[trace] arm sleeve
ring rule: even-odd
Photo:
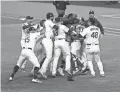
[[[49,24],[51,28],[53,28],[55,24],[51,21]]]
[[[101,34],[105,35],[104,34],[104,29],[101,23],[98,21],[98,27],[100,28]]]
[[[23,25],[22,28],[23,30],[28,28],[31,27],[31,24],[27,25]]]

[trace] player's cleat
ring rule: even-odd
[[[13,81],[13,77],[9,77],[9,81]]]
[[[100,74],[101,77],[105,77],[105,74]]]
[[[93,75],[91,72],[91,77],[94,78],[96,76],[94,72]]]
[[[64,76],[64,73],[62,68],[58,68],[58,71],[61,76]]]
[[[44,78],[46,80],[47,79],[47,75],[43,74],[41,74],[42,78]]]
[[[74,81],[73,77],[71,76],[69,76],[67,77],[68,81]]]
[[[38,79],[32,79],[32,82],[35,83],[41,83],[43,82]]]
[[[56,75],[52,75],[52,78],[56,78]]]
[[[74,81],[73,76],[71,73],[67,72],[67,80],[70,81]]]
[[[73,70],[73,74],[75,74],[79,71],[78,67],[74,72]]]

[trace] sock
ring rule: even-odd
[[[46,58],[45,56],[40,63],[40,68],[41,68],[43,63]]]
[[[88,66],[91,72],[91,74],[95,75],[93,74],[95,74],[95,70],[94,72],[92,61],[88,61]]]
[[[63,68],[65,67],[65,61],[63,60],[62,59],[60,67]]]
[[[17,66],[16,64],[15,66],[12,73],[11,77],[15,77],[14,76],[18,70],[19,68],[18,64]]]
[[[34,67],[34,79],[37,79],[37,75],[38,73],[39,67]]]

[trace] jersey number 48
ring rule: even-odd
[[[91,35],[91,37],[96,38],[98,38],[98,32],[93,32]]]

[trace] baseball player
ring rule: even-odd
[[[44,24],[45,30],[45,38],[43,38],[42,43],[44,47],[46,55],[46,57],[39,72],[40,72],[45,79],[47,78],[46,73],[45,75],[48,65],[50,62],[52,58],[53,50],[53,40],[54,36],[53,32],[55,29],[56,31],[58,27],[53,23],[54,16],[53,13],[47,13],[46,18],[47,18]]]
[[[71,25],[73,25],[74,24],[74,19],[76,21],[76,15],[72,13],[71,13],[65,16],[65,17],[63,18],[63,25],[67,26],[69,28],[71,27]],[[60,73],[60,75],[64,76],[63,70],[65,66],[65,61],[64,61],[64,58],[61,60],[61,64],[60,67],[58,68],[58,72]],[[66,33],[66,41],[68,44],[71,45],[71,37],[73,37],[71,36],[71,32],[69,31],[68,33]],[[72,65],[72,67],[71,67],[71,73],[73,71],[73,65],[74,65],[74,63],[70,65]],[[71,61],[73,61],[71,60]],[[72,29],[72,28],[71,28]],[[69,47],[70,47],[70,46]],[[72,62],[71,62],[72,63]]]
[[[82,65],[80,64],[84,62],[81,62],[80,58],[81,56],[80,52],[81,44],[81,40],[82,40],[79,36],[80,32],[82,32],[84,28],[85,27],[80,24],[80,19],[77,20],[75,20],[73,26],[74,29],[71,33],[72,40],[71,45],[71,50],[72,56],[73,58],[72,57],[73,62],[75,63],[75,71],[73,71],[73,74],[79,71],[78,67],[80,66],[78,65]],[[76,58],[76,57],[80,59],[78,60],[77,60],[74,58]],[[74,59],[75,59],[74,61],[73,59]],[[78,61],[80,62],[77,62]]]
[[[101,33],[100,28],[99,29],[96,25],[95,27],[95,20],[94,19],[90,19],[88,22],[89,27],[84,29],[82,33],[81,31],[81,34],[83,37],[86,36],[84,43],[85,41],[85,51],[87,58],[88,66],[91,72],[91,74],[94,78],[95,76],[95,72],[93,68],[92,59],[94,58],[97,63],[100,73],[101,76],[105,76],[104,70],[103,69],[103,65],[100,59],[100,51],[99,42]]]
[[[20,43],[21,43],[21,47],[25,46],[24,45],[25,40],[24,42],[26,36],[26,32],[32,25],[32,21],[33,17],[29,16],[27,16],[24,18],[25,22],[22,26],[22,35]],[[25,66],[27,61],[25,60],[26,61],[22,64],[21,69],[24,73],[25,71]],[[27,26],[27,27],[26,28],[26,26]]]
[[[28,59],[34,66],[34,75],[32,81],[33,82],[37,83],[41,83],[43,82],[39,80],[37,76],[38,75],[38,71],[40,67],[40,65],[36,56],[35,57],[34,48],[35,44],[38,38],[39,39],[40,38],[39,34],[40,36],[39,32],[35,32],[37,31],[33,28],[35,27],[30,27],[28,31],[27,30],[27,34],[24,41],[24,47],[23,45],[22,50],[19,58],[16,65],[15,66],[11,75],[9,79],[9,81],[13,81],[14,76],[25,60]],[[24,26],[25,29],[27,26]]]
[[[40,67],[42,64],[44,60],[44,48],[42,44],[42,39],[44,38],[44,32],[46,31],[44,30],[44,22],[45,22],[45,19],[40,20],[40,25],[38,31],[40,33],[40,39],[39,39],[36,42],[34,50],[35,54],[37,56],[38,60],[40,62]],[[31,70],[30,75],[34,75],[34,66],[33,66],[33,69]],[[36,29],[36,28],[35,29]],[[43,58],[43,59],[42,58]],[[41,59],[42,59],[42,60]],[[41,60],[41,61],[40,60]]]
[[[56,18],[55,20],[58,27],[59,28],[57,34],[55,34],[55,41],[54,42],[55,46],[54,55],[53,66],[52,70],[53,68],[52,73],[53,77],[56,77],[56,71],[58,63],[58,60],[61,54],[61,51],[65,57],[65,64],[66,62],[65,67],[65,72],[66,70],[68,74],[67,78],[68,76],[68,81],[73,81],[71,71],[71,63],[70,58],[71,60],[70,49],[69,44],[70,43],[66,42],[66,34],[69,30],[69,28],[63,25],[62,26],[62,22],[61,18]]]

